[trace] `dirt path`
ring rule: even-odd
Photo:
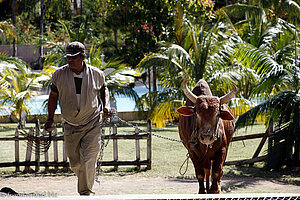
[[[157,177],[147,177],[136,174],[134,175],[118,176],[100,176],[100,185],[96,183],[94,189],[97,195],[107,195],[130,194],[196,194],[198,190],[198,182],[194,179],[163,178]],[[17,177],[12,177],[0,178],[0,188],[5,187],[9,187],[20,193],[53,193],[62,196],[70,196],[77,195],[76,188],[76,178],[73,174],[68,176],[39,176]],[[224,177],[222,184],[222,193],[300,193],[300,185],[288,184],[271,179],[256,178],[248,177]]]

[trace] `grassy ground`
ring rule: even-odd
[[[188,166],[183,164],[186,159],[187,150],[184,147],[180,142],[172,141],[153,136],[152,139],[152,169],[147,171],[144,167],[138,172],[141,176],[150,177],[164,177],[169,178],[171,177],[194,178],[194,169],[190,160]],[[251,158],[255,151],[261,139],[252,139],[252,140],[233,142],[230,145],[227,161],[231,161],[243,159]],[[245,166],[240,167],[230,166],[226,166],[224,169],[224,176],[237,176],[241,175],[263,177],[267,175],[272,177],[274,176],[278,176],[278,172],[267,172],[263,170],[263,163],[256,163],[253,167]],[[119,155],[119,160],[125,161],[128,160],[135,160],[135,140],[127,140],[123,141],[118,141]],[[14,162],[14,141],[0,141],[0,162]],[[179,139],[177,124],[170,124],[164,128],[152,128],[153,133],[166,137],[175,139]],[[112,167],[102,167],[103,171],[105,175],[125,175],[137,173],[134,167],[120,167],[116,173]],[[15,132],[16,124],[0,124],[0,137],[13,137]],[[264,133],[266,128],[262,125],[255,125],[254,127],[247,130],[241,129],[233,134],[236,136],[258,133]],[[112,141],[108,141],[107,147],[105,147],[103,160],[110,161],[113,159],[112,146]],[[291,181],[295,181],[299,184],[299,175],[292,172],[285,172],[280,175],[281,179],[286,179]],[[26,142],[22,141],[20,144],[20,161],[25,160]],[[123,133],[134,134],[134,128],[130,127],[118,127],[118,133]],[[146,160],[146,141],[141,141],[141,160]],[[13,172],[15,168],[0,168],[0,174],[4,175]],[[134,126],[136,123],[142,130],[146,130],[146,122],[133,122]],[[53,160],[53,149],[51,145],[49,152],[49,158]],[[184,172],[187,166],[187,170],[184,176],[180,175],[179,171],[182,164],[183,166],[180,172]],[[62,152],[62,142],[58,142],[59,152]],[[264,154],[267,146],[265,145],[260,155]],[[58,124],[58,134],[62,134],[61,129]],[[27,124],[27,127],[34,127],[34,124]],[[59,161],[63,160],[61,153],[59,156]],[[109,134],[109,128],[106,128],[106,134]],[[32,156],[32,160],[34,160],[34,156]],[[42,155],[41,161],[43,161],[43,157]]]

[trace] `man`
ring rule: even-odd
[[[99,142],[101,134],[101,105],[100,98],[102,102],[104,117],[108,117],[108,110],[109,92],[106,86],[104,73],[99,69],[89,65],[84,62],[85,56],[85,46],[79,42],[72,42],[67,45],[65,54],[68,64],[56,70],[52,76],[52,84],[48,102],[48,118],[45,124],[45,130],[51,129],[53,123],[54,113],[57,107],[57,103],[58,99],[61,109],[64,134],[64,138],[66,145],[66,151],[70,164],[71,168],[75,173],[78,179],[78,184],[77,188],[80,195],[89,195],[93,194],[92,189],[95,177],[95,164],[100,146]]]

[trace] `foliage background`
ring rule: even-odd
[[[47,70],[66,61],[60,56],[68,42],[77,40],[96,49],[89,57],[89,61],[104,70],[108,68],[114,69],[115,74],[111,74],[110,85],[112,91],[130,96],[136,100],[139,109],[149,111],[148,115],[158,127],[166,125],[170,122],[178,120],[177,107],[184,105],[185,97],[180,88],[183,79],[187,74],[191,75],[188,84],[191,89],[201,77],[209,83],[214,95],[221,96],[229,92],[234,84],[238,86],[239,91],[235,98],[229,103],[238,117],[237,127],[252,124],[262,118],[267,123],[272,117],[277,127],[285,131],[278,139],[278,144],[274,145],[274,156],[280,145],[279,151],[286,153],[279,168],[285,165],[299,166],[300,143],[299,145],[300,94],[299,35],[299,23],[300,11],[299,0],[266,1],[244,0],[221,1],[151,0],[124,1],[116,0],[86,0],[78,1],[64,0],[60,1],[50,0],[41,1],[37,0],[0,0],[0,7],[0,40],[1,44],[35,44],[51,48],[51,53],[43,56],[41,69]],[[137,81],[141,82],[149,89],[148,93],[139,98],[131,91]],[[7,85],[10,75],[1,72],[1,97],[4,97],[5,86],[10,87],[11,91],[18,90],[14,85]],[[125,77],[127,81],[118,80],[113,82],[116,74]],[[135,71],[129,74],[123,73],[129,69]],[[3,56],[0,61],[8,60]],[[23,109],[19,106],[18,114]]]

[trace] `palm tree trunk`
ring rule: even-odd
[[[20,129],[24,129],[25,128],[23,123],[22,122],[22,115],[23,109],[22,111],[22,106],[21,106],[19,111],[18,112],[18,128]]]
[[[149,67],[148,72],[148,79],[149,93],[151,92],[151,70]],[[150,105],[149,104],[150,108],[152,105],[152,101],[150,97],[149,103]]]
[[[295,140],[295,145],[294,160],[293,158],[294,162],[295,163],[300,163],[300,141],[299,140]]]
[[[43,36],[44,28],[43,30],[44,22],[44,0],[41,0],[41,14],[40,18],[41,16],[40,23],[40,43],[41,41],[40,52],[39,63],[40,69],[42,69],[42,65],[44,64],[42,64],[43,48],[43,44],[42,46],[43,40]]]
[[[118,42],[117,29],[112,30],[114,31],[114,34],[115,46],[117,52],[119,55],[118,46]]]
[[[156,82],[157,78],[157,71],[156,67],[153,67],[152,71],[153,69],[153,78],[152,76],[153,84],[152,82],[153,86],[153,91],[157,91],[157,80]]]
[[[295,45],[295,66],[298,66],[298,57],[297,53],[298,55],[297,48],[297,29],[295,29],[295,43],[294,41]],[[295,27],[297,27],[297,20],[295,20]]]
[[[16,30],[16,12],[17,0],[13,0],[13,6],[12,4],[13,13],[13,17],[12,21],[13,21],[14,30]],[[16,57],[17,55],[17,47],[16,40],[14,37],[13,44],[13,57]]]
[[[203,77],[205,70],[205,64],[201,64],[201,62],[197,64],[195,64],[194,73],[195,74],[194,77],[196,78],[196,82],[197,81],[203,78]]]

